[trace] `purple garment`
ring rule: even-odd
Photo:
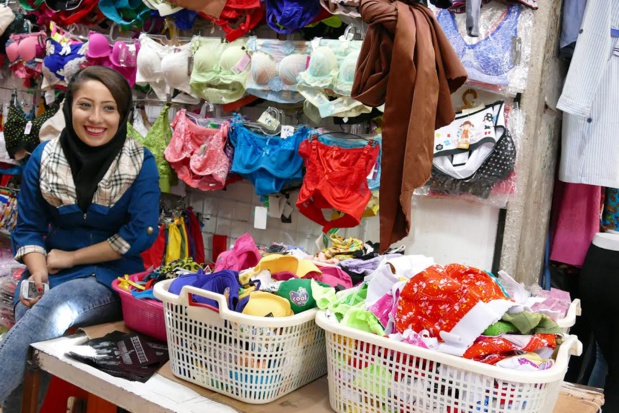
[[[229,270],[225,270],[206,275],[201,269],[196,273],[192,273],[183,275],[175,279],[170,285],[169,292],[178,295],[180,294],[183,286],[188,285],[209,291],[228,296],[228,308],[233,311],[238,303],[239,290],[241,286],[238,280],[238,272]],[[194,302],[205,304],[217,309],[219,308],[218,303],[214,300],[199,296],[191,295]]]
[[[237,239],[232,249],[221,253],[218,257],[215,266],[215,272],[217,272],[225,269],[229,270],[240,271],[256,266],[261,258],[259,251],[253,239],[250,234],[245,233]]]
[[[340,266],[349,271],[362,275],[366,276],[371,274],[378,266],[380,262],[384,259],[390,259],[400,257],[403,255],[401,254],[388,254],[375,257],[368,260],[354,259],[348,259],[343,261],[339,263]]]
[[[285,34],[290,34],[310,24],[318,15],[321,10],[321,3],[317,0],[266,0],[266,19],[269,26],[278,33]]]

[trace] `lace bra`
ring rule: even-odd
[[[145,33],[139,36],[140,48],[137,58],[137,66],[136,83],[142,85],[149,85],[160,100],[166,101],[170,93],[175,89],[186,93],[194,96],[194,94],[190,86],[190,74],[188,69],[191,57],[191,44],[185,44],[177,47],[173,47],[161,44],[150,38]]]
[[[191,89],[196,95],[214,104],[226,104],[241,99],[245,93],[245,85],[249,70],[250,57],[247,52],[247,39],[239,39],[229,43],[222,43],[219,39],[199,37],[194,37],[191,44],[193,51],[193,68],[190,80]]]
[[[362,113],[368,113],[372,110],[350,97],[353,82],[362,41],[328,40],[323,39],[318,42],[312,41],[314,48],[311,53],[308,68],[298,75],[298,90],[307,101],[317,107],[322,118],[331,116],[346,117],[357,116]],[[338,97],[334,100],[328,99],[330,97]]]
[[[504,86],[509,84],[508,74],[514,68],[513,51],[513,42],[518,34],[518,26],[520,11],[520,5],[510,5],[503,14],[502,18],[491,32],[479,34],[484,38],[476,44],[467,44],[458,30],[454,14],[442,9],[437,15],[437,19],[465,68],[471,80],[493,85]]]
[[[296,103],[303,100],[302,95],[297,92],[297,76],[306,69],[309,59],[307,43],[300,41],[259,40],[252,36],[248,43],[248,50],[252,53],[250,73],[246,85],[248,93],[270,101],[282,103]]]

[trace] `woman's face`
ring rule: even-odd
[[[110,141],[114,136],[118,130],[120,119],[120,114],[115,100],[108,88],[101,82],[94,80],[88,80],[74,93],[72,105],[72,121],[73,127],[79,139],[89,146],[94,147],[102,146]]]

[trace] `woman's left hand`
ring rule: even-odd
[[[49,274],[55,274],[63,269],[70,268],[74,266],[74,251],[64,251],[56,249],[52,249],[47,255],[47,267]]]

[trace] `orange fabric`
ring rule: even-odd
[[[391,244],[405,237],[410,231],[411,200],[414,189],[424,184],[430,176],[433,154],[434,130],[453,122],[455,115],[450,95],[464,83],[468,75],[431,11],[427,8],[410,0],[399,1],[381,0],[360,0],[360,13],[363,20],[370,25],[363,43],[352,89],[352,97],[369,106],[376,107],[384,104],[381,190],[380,197],[380,249],[383,253]]]
[[[541,348],[548,347],[554,349],[556,346],[556,336],[553,334],[535,334],[525,346],[521,348],[506,339],[502,337],[481,337],[464,353],[463,357],[488,364],[494,364],[508,357],[526,352],[533,352]]]
[[[411,278],[404,287],[400,295],[396,312],[395,325],[398,332],[402,333],[409,327],[416,332],[427,330],[432,337],[440,338],[440,331],[451,331],[462,318],[466,314],[480,301],[485,303],[495,300],[504,300],[508,299],[497,283],[493,281],[487,273],[478,269],[458,264],[451,264],[445,267],[438,265],[432,266]]]

